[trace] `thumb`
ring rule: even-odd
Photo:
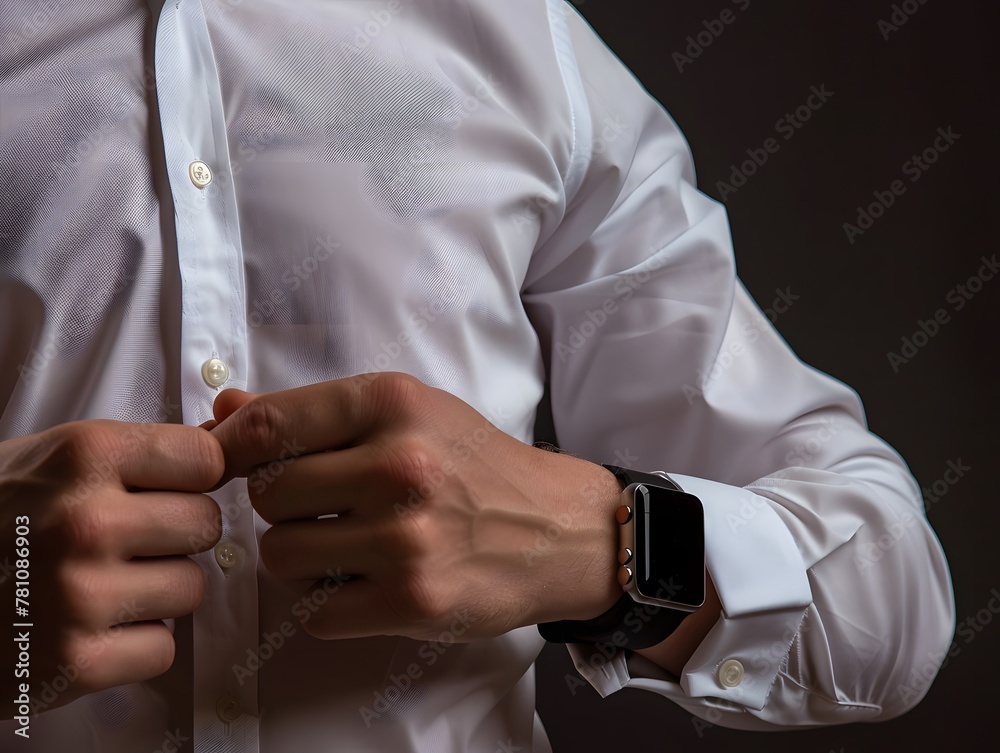
[[[213,411],[216,421],[220,423],[222,422],[244,405],[245,405],[257,398],[257,394],[246,392],[236,389],[229,389],[220,393],[216,398],[213,405]]]

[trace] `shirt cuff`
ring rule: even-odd
[[[722,603],[722,615],[685,666],[679,683],[664,670],[662,676],[642,678],[641,687],[669,697],[711,697],[756,710],[761,709],[812,598],[806,569],[790,532],[765,498],[741,488],[688,476],[669,474],[683,490],[700,498],[705,509],[706,565]],[[567,647],[579,672],[603,697],[634,684],[624,652],[613,647],[570,643]]]

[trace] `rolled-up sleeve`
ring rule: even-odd
[[[858,396],[851,389],[799,361],[737,279],[724,207],[696,190],[691,154],[678,128],[573,11],[552,18],[576,134],[572,157],[564,167],[564,197],[555,231],[540,241],[522,295],[546,351],[555,430],[562,447],[594,460],[665,471],[702,500],[706,511],[706,561],[723,608],[720,617],[677,678],[639,656],[581,645],[569,646],[579,672],[604,696],[628,686],[662,694],[710,723],[753,730],[884,720],[906,712],[922,698],[946,653],[955,626],[953,596],[946,559],[926,519],[917,485],[899,454],[868,430]],[[795,291],[779,286],[774,310],[795,305]]]

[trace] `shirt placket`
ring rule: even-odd
[[[221,89],[201,0],[168,0],[162,9],[157,26],[155,58],[157,93],[169,184],[174,204],[178,262],[181,281],[181,334],[180,363],[183,418],[187,425],[198,425],[212,417],[212,405],[220,388],[246,388],[248,377],[246,295],[240,234]],[[256,676],[233,672],[257,651],[258,604],[256,574],[257,548],[253,516],[243,480],[235,480],[213,495],[223,512],[223,535],[215,548],[195,557],[205,573],[205,596],[193,619],[194,685],[194,749],[200,753],[250,753],[258,750],[258,709]]]

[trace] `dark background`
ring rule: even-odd
[[[1000,617],[984,610],[999,585],[996,358],[1000,273],[957,312],[948,292],[978,272],[981,256],[999,255],[994,222],[998,177],[995,31],[999,13],[994,3],[958,1],[764,3],[760,0],[694,2],[577,1],[576,6],[678,123],[692,147],[701,190],[719,199],[721,182],[770,136],[780,147],[727,201],[741,279],[761,305],[767,307],[781,288],[800,297],[775,325],[802,359],[851,385],[862,397],[872,430],[900,450],[923,488],[940,481],[952,460],[972,468],[927,510],[951,564],[959,623],[980,614],[990,619],[971,641],[957,635],[958,647],[921,704],[906,716],[887,722],[767,735],[696,726],[688,714],[664,698],[627,689],[603,700],[588,686],[571,695],[563,676],[575,672],[563,648],[548,646],[539,661],[539,707],[555,751],[680,750],[692,753],[763,744],[773,751],[882,751],[897,746],[939,750],[956,742],[994,739],[993,719],[998,698]],[[852,245],[842,227],[898,179],[907,189]],[[886,356],[943,307],[951,319],[894,372]],[[932,145],[940,127],[961,135],[915,183],[903,171],[903,163]],[[806,102],[812,85],[834,93],[789,140],[775,128],[776,121]],[[736,18],[680,72],[673,57],[727,8]],[[878,20],[892,21],[894,6],[917,10],[896,30],[878,28]]]

